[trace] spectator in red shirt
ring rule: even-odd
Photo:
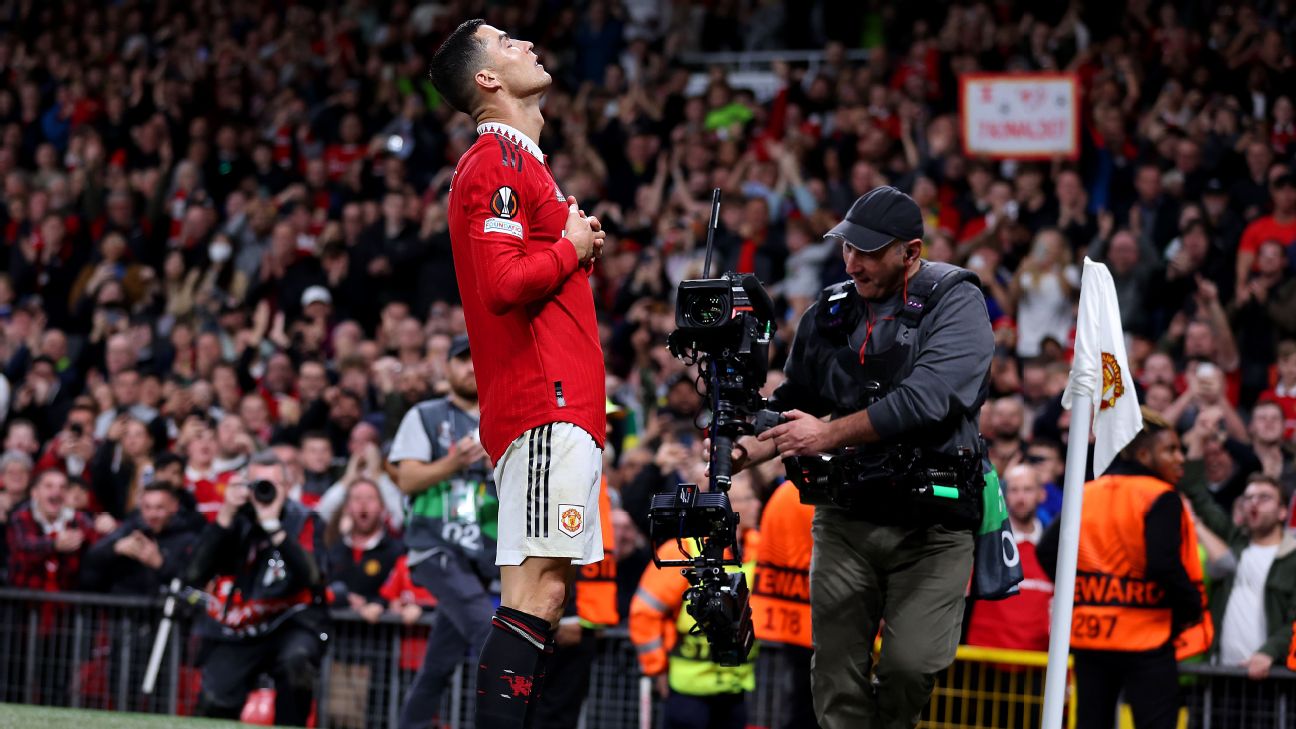
[[[1270,184],[1270,191],[1273,202],[1273,213],[1256,220],[1246,227],[1238,247],[1236,270],[1237,291],[1243,291],[1261,244],[1269,240],[1277,240],[1289,249],[1296,240],[1296,175],[1285,173],[1277,176]]]
[[[380,595],[388,601],[388,609],[392,612],[398,614],[405,625],[412,625],[422,617],[425,610],[435,607],[437,600],[430,592],[416,584],[411,577],[406,555],[400,555],[388,578],[381,588]],[[420,669],[427,645],[427,638],[420,635],[406,635],[401,639],[400,666],[402,671],[412,673]]]
[[[95,413],[93,406],[86,402],[79,402],[70,410],[63,427],[48,444],[43,455],[36,465],[37,470],[42,471],[53,469],[59,470],[71,477],[80,478],[88,482],[90,474],[87,468],[94,456],[96,445],[93,433],[94,429]]]
[[[1272,388],[1268,389],[1260,395],[1260,402],[1269,401],[1278,404],[1282,409],[1284,420],[1284,438],[1291,441],[1296,435],[1296,341],[1285,340],[1277,346],[1277,367],[1278,377]]]
[[[225,499],[224,491],[229,482],[232,471],[222,472],[215,470],[214,463],[218,450],[215,432],[209,424],[205,423],[196,428],[183,447],[186,460],[183,483],[185,488],[192,493],[197,505],[197,510],[210,521],[214,520],[216,515]]]
[[[360,117],[354,113],[348,113],[343,118],[339,126],[340,142],[326,146],[324,156],[329,180],[336,182],[345,175],[353,163],[364,160],[367,150],[361,139],[364,131]]]
[[[1003,474],[1007,507],[1025,578],[1021,584],[1019,593],[1003,600],[977,602],[973,608],[967,639],[968,644],[988,647],[1043,651],[1048,649],[1050,605],[1053,593],[1053,585],[1042,568],[1036,553],[1036,546],[1044,530],[1035,512],[1046,496],[1035,467],[1023,464],[1011,467]]]
[[[31,490],[31,500],[11,514],[6,535],[9,553],[8,566],[9,583],[15,586],[48,591],[74,590],[78,584],[82,557],[98,537],[90,513],[77,511],[65,504],[68,487],[68,477],[59,471],[46,471],[39,476]]]

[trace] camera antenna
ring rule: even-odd
[[[720,207],[721,195],[721,188],[713,188],[712,203],[710,219],[707,230],[707,239],[705,259],[702,274],[703,279],[709,278],[714,244],[715,233],[718,226],[718,219]]]

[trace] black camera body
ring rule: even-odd
[[[272,504],[278,496],[278,489],[272,481],[261,479],[248,484],[251,500],[262,505]],[[244,521],[248,528],[260,522],[252,503],[248,502],[239,507],[238,514]]]
[[[677,293],[676,328],[668,338],[668,347],[673,355],[689,364],[697,364],[707,391],[702,394],[711,398],[712,479],[720,490],[727,491],[731,478],[730,452],[737,437],[754,433],[750,419],[766,405],[759,392],[766,382],[770,341],[775,330],[773,302],[754,274],[729,273],[720,278],[681,281]]]
[[[249,486],[252,498],[258,503],[265,505],[273,503],[277,497],[277,488],[273,482],[264,479],[252,482]]]
[[[730,273],[722,277],[682,281],[677,290],[676,329],[667,340],[672,355],[699,368],[699,392],[710,401],[710,491],[702,492],[696,484],[682,484],[674,491],[655,494],[650,504],[650,532],[654,540],[678,539],[682,553],[697,555],[685,560],[654,560],[658,567],[681,567],[691,586],[685,594],[686,609],[711,647],[711,661],[731,667],[744,663],[754,642],[749,587],[744,573],[728,571],[726,567],[743,564],[741,546],[736,536],[740,517],[732,509],[727,494],[732,478],[731,451],[738,438],[758,432],[753,421],[766,405],[760,393],[767,376],[769,344],[776,328],[773,303],[755,275]],[[692,540],[697,550],[685,550],[684,540]]]

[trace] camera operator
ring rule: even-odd
[[[880,187],[859,198],[827,237],[840,239],[849,281],[829,287],[801,319],[785,369],[786,381],[775,391],[771,407],[783,411],[785,422],[754,438],[744,437],[733,450],[734,470],[780,455],[785,458],[836,452],[840,466],[821,482],[823,501],[814,514],[810,597],[815,651],[812,678],[816,714],[823,729],[915,726],[929,698],[937,674],[952,662],[960,634],[965,592],[973,562],[973,529],[979,521],[982,481],[978,415],[987,391],[994,342],[985,304],[974,275],[956,267],[921,260],[923,220],[915,201],[892,187]],[[887,629],[875,684],[871,681],[873,644],[883,620]],[[823,461],[807,458],[789,468],[789,474]],[[959,474],[947,481],[932,479],[937,472]]]
[[[308,717],[327,630],[327,613],[324,606],[323,529],[318,517],[296,502],[286,501],[288,475],[283,464],[271,451],[254,455],[245,472],[229,484],[215,522],[209,525],[197,544],[185,581],[199,587],[215,577],[217,584],[206,610],[218,625],[206,626],[199,714],[212,717],[237,718],[258,675],[264,672],[272,676],[276,689],[275,724],[303,726]]]

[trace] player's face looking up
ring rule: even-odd
[[[485,68],[477,71],[474,79],[485,92],[502,91],[513,98],[525,98],[542,93],[550,86],[551,78],[540,63],[537,54],[533,52],[534,43],[510,38],[507,33],[489,25],[481,25],[474,34],[483,43],[487,62]]]

